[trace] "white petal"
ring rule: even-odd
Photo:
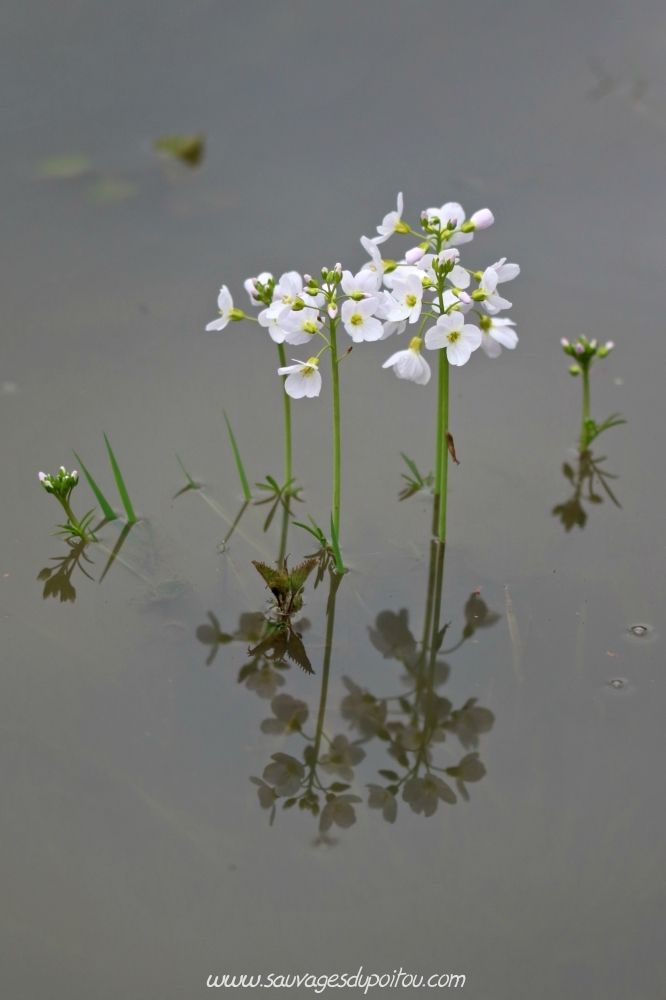
[[[224,329],[228,325],[229,321],[228,316],[222,316],[217,319],[206,325],[206,331],[219,331]]]
[[[363,340],[370,342],[382,339],[383,329],[382,323],[376,317],[368,317],[362,327]]]
[[[490,338],[502,345],[508,349],[515,349],[518,342],[518,337],[514,330],[509,326],[505,325],[498,325],[498,321],[495,321],[489,331]]]
[[[316,397],[320,394],[322,383],[322,379],[320,371],[316,370],[304,378],[305,386],[305,395],[310,398]]]
[[[462,329],[462,337],[472,351],[476,350],[481,345],[482,337],[482,333],[480,329],[473,325],[465,325]]]
[[[462,366],[468,361],[471,354],[471,350],[465,340],[460,340],[453,344],[449,344],[447,350],[447,355],[449,363],[454,366]]]
[[[495,341],[489,334],[484,334],[481,345],[482,349],[488,357],[493,358],[499,357],[502,351],[500,344]]]
[[[500,266],[494,265],[494,269],[498,272],[498,281],[503,282],[515,279],[520,274],[520,265],[513,263],[507,263],[509,264],[502,263]]]
[[[387,361],[383,363],[382,367],[387,368],[392,366],[399,362],[399,361],[405,352],[404,351],[400,351],[393,354]]]
[[[300,371],[303,366],[304,362],[298,362],[294,365],[278,368],[278,374],[283,375],[289,375],[295,372]]]
[[[445,332],[438,326],[435,326],[426,331],[424,340],[426,348],[430,350],[436,350],[448,347],[448,340]]]
[[[288,395],[293,398],[301,398],[306,395],[307,387],[307,380],[299,370],[289,375],[285,382],[284,387]]]
[[[225,312],[232,308],[233,308],[233,299],[226,285],[223,285],[218,296],[218,307],[220,311]]]
[[[465,289],[469,286],[471,278],[467,270],[459,265],[455,265],[448,276],[448,280],[455,286],[461,289]]]

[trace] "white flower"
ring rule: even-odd
[[[386,320],[390,309],[396,302],[389,293],[384,291],[381,291],[376,294],[379,299],[379,304],[375,312],[375,316],[381,320]],[[394,333],[400,334],[406,329],[406,320],[398,322],[387,321],[383,323],[383,331],[380,340],[386,339]]]
[[[394,232],[409,232],[409,228],[401,219],[403,208],[403,196],[401,191],[397,197],[397,211],[389,213],[384,217],[381,225],[377,227],[378,236],[373,238],[373,242],[376,244],[384,243]]]
[[[397,279],[393,280],[392,297],[393,301],[387,315],[388,321],[395,322],[407,320],[411,323],[417,322],[421,313],[423,290],[421,279],[418,274],[409,274],[403,279]]]
[[[291,366],[282,367],[278,369],[278,374],[288,376],[284,384],[285,391],[293,398],[315,397],[320,394],[322,381],[318,368],[318,359],[313,357],[305,363],[292,358],[296,363]]]
[[[462,226],[465,221],[465,214],[464,210],[460,204],[455,202],[445,203],[441,208],[430,208],[425,211],[429,219],[438,218],[442,228],[446,228],[452,222],[455,226],[455,230],[449,238],[447,242],[451,247],[467,243],[473,239],[473,232],[464,233],[460,231]]]
[[[274,289],[273,296],[273,302],[268,310],[269,318],[276,317],[285,306],[292,307],[295,302],[297,297],[301,296],[303,285],[301,276],[296,272],[288,272],[283,274]]]
[[[500,356],[502,345],[508,349],[515,349],[518,341],[517,333],[511,328],[516,325],[512,320],[505,318],[498,318],[486,316],[481,318],[480,325],[482,336],[481,346],[488,357],[493,358]]]
[[[418,276],[419,280],[423,281],[424,277],[431,277],[426,270],[424,275],[424,269],[417,265],[406,265],[400,264],[384,276],[384,285],[388,288],[392,290],[396,281],[405,282],[410,274]]]
[[[473,213],[469,222],[474,223],[475,229],[484,229],[490,226],[494,223],[494,217],[492,212],[489,209],[485,208]]]
[[[383,330],[381,322],[374,315],[379,305],[379,299],[374,296],[357,301],[347,300],[342,304],[341,317],[345,329],[355,342],[380,340]]]
[[[461,289],[465,289],[469,286],[471,278],[469,272],[463,267],[456,263],[447,276],[447,280],[450,281],[453,286]]]
[[[360,239],[361,244],[371,257],[372,260],[363,265],[362,270],[367,270],[375,273],[379,275],[380,283],[384,275],[384,267],[380,251],[374,242],[363,235]]]
[[[356,275],[352,275],[351,271],[345,270],[340,283],[344,293],[350,296],[358,298],[375,295],[379,289],[381,284],[381,275],[375,271],[367,269],[359,271]]]
[[[257,282],[264,285],[270,280],[272,279],[272,274],[268,272],[263,272],[256,277],[246,279],[244,282],[244,287],[248,294],[252,305],[256,306],[260,304],[257,295],[255,286]]]
[[[446,349],[449,363],[455,366],[462,366],[468,361],[471,353],[480,346],[482,338],[481,331],[476,326],[464,324],[464,316],[459,311],[449,315],[440,315],[435,326],[429,329],[425,335],[426,346],[429,350]]]
[[[453,305],[457,306],[459,311],[464,315],[468,313],[473,305],[472,300],[466,292],[461,290],[458,293],[452,289],[446,288],[443,294],[444,311],[447,312]],[[440,312],[438,299],[428,305],[430,305],[431,310],[436,313]]]
[[[478,296],[477,300],[489,315],[494,315],[503,309],[510,308],[512,303],[507,300],[502,298],[497,291],[497,286],[499,279],[497,271],[492,267],[488,267],[484,272],[479,285],[479,289],[473,293],[472,298]]]
[[[410,380],[423,385],[427,384],[431,376],[430,367],[420,353],[423,341],[418,337],[413,337],[408,349],[395,353],[383,364],[382,368],[394,367],[395,374],[398,378]]]
[[[299,311],[289,311],[286,316],[281,316],[280,321],[281,328],[284,332],[284,340],[291,345],[297,345],[308,343],[314,334],[318,332],[321,326],[316,309],[305,308]]]
[[[501,258],[499,261],[492,265],[493,270],[495,270],[498,276],[498,283],[500,283],[514,279],[520,274],[520,265],[513,263],[506,264],[506,258]]]
[[[264,309],[258,316],[258,321],[260,325],[268,329],[269,334],[272,340],[277,343],[283,343],[287,333],[284,322],[291,312],[290,305],[282,306],[279,311],[275,311],[270,308]]]
[[[233,317],[234,309],[232,297],[226,285],[223,285],[218,296],[218,308],[220,312],[220,317],[206,325],[206,331],[220,331],[224,329]]]

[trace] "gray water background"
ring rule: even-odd
[[[375,2],[71,2],[1,5],[2,361],[2,698],[2,993],[13,1000],[199,997],[210,973],[409,971],[466,973],[466,993],[478,999],[663,997],[664,866],[663,443],[666,13],[658,2]],[[284,744],[258,729],[269,705],[235,682],[244,645],[224,646],[210,667],[194,633],[211,609],[230,632],[243,612],[265,608],[266,591],[249,563],[258,550],[237,535],[225,556],[216,549],[227,528],[195,493],[171,500],[184,483],[175,452],[232,516],[241,499],[220,410],[231,416],[251,481],[281,470],[281,402],[275,350],[253,324],[205,334],[222,280],[244,307],[243,278],[255,273],[364,262],[358,241],[391,209],[400,189],[413,222],[422,208],[455,198],[470,212],[488,204],[498,220],[467,249],[466,259],[481,267],[505,255],[523,266],[511,289],[520,347],[492,362],[480,353],[452,377],[451,424],[461,465],[451,472],[444,614],[459,630],[465,599],[474,588],[503,619],[459,652],[445,693],[457,704],[474,695],[496,718],[480,749],[489,774],[471,789],[471,801],[416,817],[402,804],[394,827],[366,808],[328,851],[313,845],[317,823],[304,812],[280,812],[272,829],[249,781]],[[402,449],[427,470],[433,450],[435,388],[401,383],[379,367],[395,344],[361,346],[343,366],[343,547],[352,569],[340,590],[329,705],[332,731],[347,731],[337,715],[344,673],[379,694],[398,690],[399,666],[373,649],[367,631],[381,610],[406,608],[418,636],[426,586],[429,507],[424,499],[398,504]],[[143,523],[122,550],[139,575],[116,563],[100,587],[77,575],[75,604],[44,599],[37,573],[65,548],[51,534],[58,510],[38,486],[36,472],[73,464],[74,449],[111,493],[102,432],[108,433]],[[590,509],[587,527],[566,533],[550,511],[571,493],[560,467],[575,460],[581,385],[568,376],[558,340],[581,333],[615,341],[617,351],[592,374],[593,416],[620,410],[629,422],[599,440],[622,509],[607,502]],[[330,508],[330,399],[326,382],[320,400],[294,403],[295,472],[306,487],[307,511],[324,523]],[[198,172],[156,158],[153,137],[199,129],[206,131],[206,158]],[[90,157],[95,173],[65,182],[34,177],[43,158],[76,153]],[[318,673],[323,644],[325,594],[307,594],[308,648]],[[277,526],[263,537],[261,510],[247,513],[242,529],[269,560],[277,549]],[[317,709],[317,681],[291,668],[285,689]],[[507,587],[525,651],[518,663],[507,622]],[[654,641],[632,642],[626,629],[638,621],[654,627]],[[307,537],[292,528],[289,549],[294,559],[310,551]],[[83,484],[75,495],[80,511],[94,502]],[[106,557],[93,553],[97,579]]]

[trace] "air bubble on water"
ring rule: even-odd
[[[225,541],[223,541],[219,543],[217,547],[217,551],[219,554],[223,554],[227,550],[227,546]]]
[[[626,683],[625,681],[619,678],[614,678],[608,682],[610,686],[616,689],[620,689],[624,687]]]

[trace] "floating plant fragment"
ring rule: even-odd
[[[205,151],[205,136],[202,132],[192,135],[176,135],[161,137],[154,140],[153,148],[185,164],[191,168],[197,168],[203,160]]]

